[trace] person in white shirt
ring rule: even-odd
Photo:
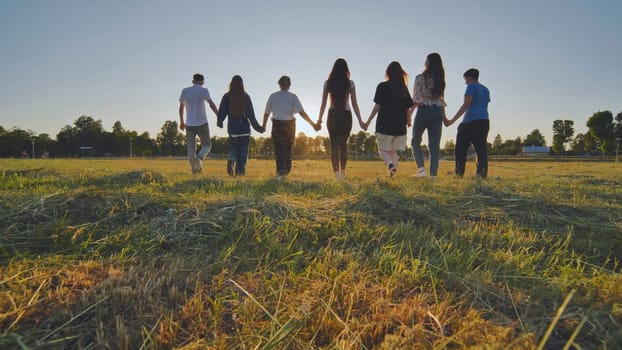
[[[207,156],[211,149],[210,133],[206,113],[205,102],[207,102],[213,112],[217,115],[218,111],[216,106],[210,96],[208,89],[203,87],[205,80],[203,74],[194,74],[192,84],[192,86],[183,89],[179,98],[179,109],[180,129],[186,132],[188,158],[190,162],[193,174],[202,172],[202,160]],[[196,154],[196,137],[199,137],[201,144],[201,149]],[[184,108],[186,111],[186,121],[184,121]]]
[[[292,148],[295,136],[295,113],[300,114],[315,130],[319,130],[319,126],[312,122],[312,121],[304,110],[300,101],[297,96],[289,91],[292,82],[288,76],[282,76],[278,81],[281,90],[270,95],[267,102],[263,121],[262,128],[265,129],[270,114],[272,114],[272,130],[271,135],[275,146],[276,170],[277,176],[286,176],[291,172],[292,154]]]

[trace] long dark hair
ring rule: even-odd
[[[393,60],[388,66],[385,73],[391,87],[393,97],[407,97],[409,94],[407,86],[408,80],[408,74],[404,71],[399,62]]]
[[[242,78],[238,75],[233,76],[229,86],[229,108],[230,116],[239,117],[244,116],[246,111],[246,101],[244,87]]]
[[[332,100],[334,106],[340,108],[345,108],[346,101],[350,85],[350,72],[346,61],[342,58],[338,58],[335,62],[329,75],[327,82],[327,88]]]
[[[442,98],[444,95],[444,91],[446,86],[445,77],[445,73],[441,57],[438,53],[430,53],[427,57],[426,66],[423,72],[423,75],[427,81],[427,79],[431,79],[433,83],[432,84],[432,97],[437,98]]]

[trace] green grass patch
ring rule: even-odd
[[[622,189],[622,169],[618,163],[491,163],[489,180],[456,179],[447,174],[434,180],[410,178],[415,164],[404,162],[397,177],[389,181],[381,162],[350,162],[346,181],[334,181],[329,161],[294,161],[293,173],[284,181],[275,178],[273,161],[250,160],[246,178],[227,178],[222,160],[206,160],[203,174],[192,176],[186,160],[0,160],[0,348],[229,349],[301,349],[538,348],[610,349],[622,345]],[[442,161],[440,174],[446,174],[454,165]]]

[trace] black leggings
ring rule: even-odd
[[[333,171],[345,170],[348,154],[347,147],[347,143],[352,127],[352,115],[351,111],[345,110],[336,110],[332,109],[328,111],[327,125],[331,146],[331,160]]]

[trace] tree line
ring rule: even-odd
[[[165,121],[155,139],[151,138],[148,132],[140,133],[125,129],[120,121],[115,122],[110,132],[103,128],[101,120],[96,120],[90,116],[83,115],[76,119],[72,125],[65,125],[58,133],[54,139],[48,134],[36,134],[32,131],[15,128],[7,130],[0,125],[0,157],[74,157],[175,156],[186,156],[185,135],[179,131],[179,124],[175,121]],[[609,111],[600,111],[593,114],[586,122],[587,131],[575,135],[574,122],[570,120],[555,120],[552,125],[553,139],[551,146],[551,154],[560,155],[603,155],[614,154],[622,141],[622,111],[615,116]],[[523,146],[548,146],[546,141],[540,130],[535,129],[523,138],[504,140],[497,134],[489,145],[490,155],[520,155]],[[310,137],[300,132],[295,139],[293,154],[298,157],[322,158],[330,155],[330,141],[328,137],[318,136]],[[375,135],[361,131],[350,136],[348,147],[353,157],[362,159],[377,158],[377,147]],[[269,157],[275,154],[271,137],[251,137],[249,153],[255,157]],[[228,152],[228,137],[211,137],[213,156],[226,156]],[[455,147],[454,140],[449,140],[441,150],[443,155],[453,155]],[[409,157],[411,150],[407,149],[403,155]]]

